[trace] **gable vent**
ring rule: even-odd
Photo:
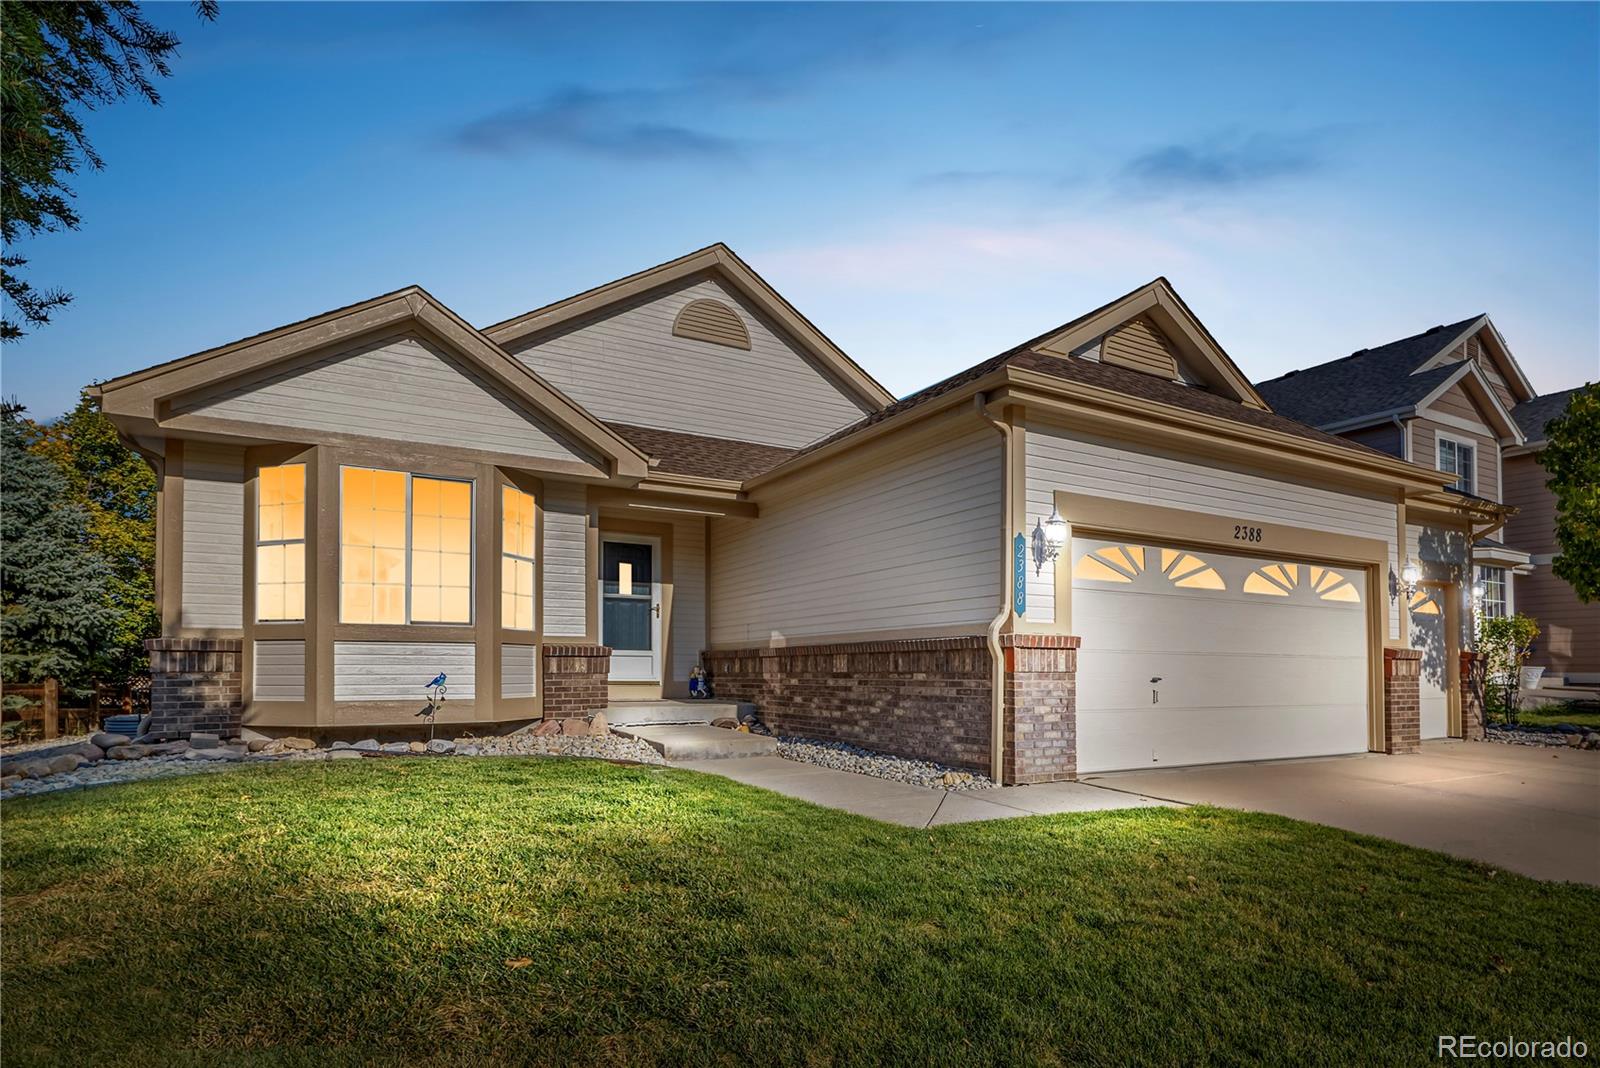
[[[675,319],[672,330],[673,335],[746,350],[751,350],[750,336],[743,320],[736,310],[721,301],[706,299],[696,299],[684,306]]]
[[[1143,316],[1127,322],[1107,336],[1102,351],[1102,361],[1171,380],[1178,378],[1178,364],[1171,343],[1156,325]]]

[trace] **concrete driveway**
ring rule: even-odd
[[[1377,754],[1305,760],[1086,775],[1086,783],[1162,799],[1276,813],[1457,855],[1542,879],[1574,881],[1600,885],[1600,752],[1450,741],[1426,742],[1420,754],[1393,757]]]

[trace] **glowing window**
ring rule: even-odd
[[[510,486],[502,486],[502,603],[501,608],[502,626],[508,629],[534,630],[534,601],[535,515],[533,496]]]
[[[1258,569],[1250,574],[1244,582],[1243,589],[1246,593],[1270,596],[1287,596],[1298,586],[1298,568],[1291,564],[1271,564]]]
[[[402,472],[346,467],[341,471],[341,622],[399,624],[406,623],[406,515],[407,475]]]
[[[1127,545],[1105,547],[1091,551],[1080,558],[1074,566],[1073,577],[1077,579],[1123,583],[1131,582],[1133,578],[1145,569],[1145,549],[1140,546]]]
[[[257,482],[256,585],[256,619],[263,622],[297,621],[305,619],[305,464],[289,464],[259,469]]]
[[[1225,584],[1218,572],[1199,557],[1181,550],[1161,549],[1162,573],[1178,587],[1217,590],[1225,590]]]
[[[471,483],[414,476],[412,480],[411,515],[411,544],[410,617],[413,622],[468,623],[471,619]]]
[[[1410,609],[1413,615],[1441,615],[1441,609],[1436,597],[1428,591],[1418,590],[1412,596],[1410,600]]]
[[[1350,579],[1331,569],[1314,566],[1311,569],[1311,582],[1313,590],[1321,600],[1340,602],[1360,603],[1360,593]]]

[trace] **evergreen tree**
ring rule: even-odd
[[[154,590],[156,478],[150,464],[123,443],[116,429],[87,394],[82,394],[76,407],[61,419],[42,428],[32,450],[50,459],[66,477],[74,500],[89,512],[88,547],[104,561],[108,575],[103,610],[110,629],[105,646],[92,658],[91,671],[98,678],[120,680],[141,669],[145,664],[144,640],[159,635],[160,621]]]
[[[9,682],[34,682],[55,676],[67,689],[82,691],[91,679],[93,657],[102,648],[108,628],[105,612],[107,568],[90,547],[88,510],[73,500],[70,482],[50,460],[30,450],[30,426],[15,405],[0,409],[0,677]]]

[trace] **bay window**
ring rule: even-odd
[[[262,622],[302,621],[305,617],[305,465],[299,463],[260,468],[258,472],[256,551],[256,620]]]
[[[471,482],[414,475],[403,472],[344,466],[341,470],[340,537],[340,622],[383,624],[430,623],[464,624],[471,622],[472,544],[472,491]]]
[[[510,486],[502,486],[501,627],[508,629],[530,631],[534,630],[534,595],[535,521],[534,499],[532,495]]]

